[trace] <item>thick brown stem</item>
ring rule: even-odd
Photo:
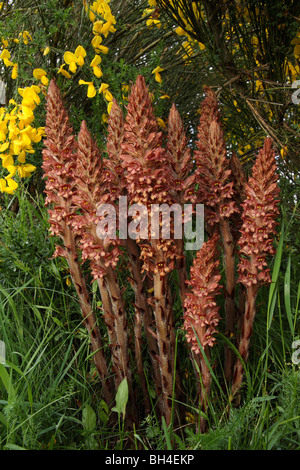
[[[124,378],[127,378],[129,393],[129,400],[127,408],[127,415],[129,419],[129,427],[131,422],[137,422],[136,410],[131,371],[129,363],[129,347],[128,343],[127,320],[120,288],[113,268],[109,267],[106,274],[107,283],[107,287],[109,294],[114,315],[117,344],[115,349],[118,360],[117,380],[116,384],[119,385]]]
[[[90,304],[88,291],[78,263],[74,240],[73,236],[70,229],[66,227],[64,240],[67,253],[67,259],[69,266],[70,272],[77,294],[85,325],[89,334],[91,341],[94,362],[103,387],[103,395],[105,400],[109,405],[112,401],[112,395],[111,384],[107,377],[108,370],[106,360],[104,354],[100,330],[97,324],[96,318]]]
[[[201,411],[206,414],[208,409],[208,401],[210,396],[211,384],[211,375],[210,370],[207,363],[210,359],[210,354],[209,347],[205,347],[205,353],[207,362],[201,353],[200,363],[201,367],[201,382],[202,388],[201,386],[200,403]],[[200,432],[203,433],[206,431],[207,422],[206,418],[202,417],[200,419]]]
[[[145,399],[145,403],[146,413],[150,412],[150,402],[145,375],[143,367],[142,356],[141,352],[142,346],[142,327],[143,325],[153,369],[153,376],[154,384],[157,396],[160,396],[161,392],[161,379],[160,370],[157,361],[158,352],[156,340],[151,331],[153,324],[152,313],[145,294],[145,286],[142,277],[142,262],[139,258],[140,255],[138,246],[134,240],[130,238],[127,241],[127,245],[132,276],[131,284],[135,294],[135,346],[137,365],[139,375],[142,389]]]
[[[258,290],[256,285],[248,287],[246,293],[246,298],[245,311],[241,333],[239,345],[239,353],[244,363],[246,364],[248,359],[249,353],[250,340],[252,335],[253,327],[254,320],[256,311],[255,304],[256,299]],[[239,356],[236,361],[234,370],[232,386],[232,396],[235,396],[235,402],[237,406],[240,402],[240,394],[239,394],[243,379],[244,372],[243,364]]]
[[[107,288],[105,275],[98,279],[98,285],[101,297],[102,305],[104,316],[104,320],[107,327],[107,330],[111,345],[112,350],[115,347],[117,340],[116,340],[115,321],[108,290]]]
[[[175,347],[172,337],[173,339],[172,331],[174,327],[174,324],[170,307],[167,303],[167,280],[165,276],[163,277],[158,273],[154,275],[154,292],[155,306],[154,310],[156,323],[156,329],[158,344],[159,355],[158,359],[161,372],[162,386],[162,396],[161,400],[163,412],[167,425],[171,423],[172,407],[173,383],[174,357]]]
[[[225,312],[226,332],[228,339],[233,339],[235,336],[236,319],[235,310],[235,301],[234,297],[235,287],[235,270],[234,247],[233,240],[228,219],[222,219],[220,226],[223,242],[225,258],[226,287],[225,304]],[[229,385],[232,379],[234,359],[234,354],[232,350],[229,346],[225,346],[225,364],[224,368],[226,383]]]

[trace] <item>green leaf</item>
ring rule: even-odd
[[[0,363],[0,377],[9,396],[14,396],[15,394],[15,392],[13,386],[11,382],[11,378],[6,369],[4,365]]]
[[[87,404],[83,409],[82,414],[82,423],[85,430],[85,431],[92,432],[95,430],[96,426],[96,415],[93,409],[90,405]]]
[[[116,396],[116,406],[111,409],[116,412],[120,415],[122,412],[125,417],[125,412],[129,394],[128,389],[128,383],[126,378],[125,377],[121,383],[120,382]]]
[[[21,451],[19,450],[23,451],[26,450],[26,449],[15,444],[13,444],[9,443],[4,446],[5,451],[6,450],[12,450]]]
[[[101,400],[99,408],[99,418],[101,422],[105,425],[106,424],[108,420],[109,410],[107,405],[105,401],[103,400]]]
[[[168,430],[166,422],[164,417],[162,417],[162,426],[164,433],[165,438],[167,447],[167,450],[173,450],[173,448],[171,442],[170,436]]]
[[[270,329],[274,313],[276,303],[277,285],[278,276],[280,271],[281,262],[283,247],[284,235],[285,237],[284,228],[284,223],[282,223],[281,230],[281,234],[279,240],[272,275],[272,280],[269,291],[268,310],[268,314],[267,329]]]
[[[293,317],[291,307],[290,287],[291,279],[291,253],[289,256],[284,282],[284,300],[286,312],[290,328],[292,335],[294,334],[294,330]]]

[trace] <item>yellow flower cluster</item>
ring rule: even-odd
[[[11,99],[8,106],[0,108],[0,156],[3,168],[8,172],[7,176],[0,179],[0,192],[13,193],[18,186],[14,178],[17,174],[21,178],[29,176],[36,169],[34,165],[26,163],[26,154],[34,153],[33,144],[39,142],[44,134],[44,127],[35,128],[33,122],[35,118],[34,111],[40,100],[39,95],[49,83],[46,70],[40,68],[35,68],[32,73],[36,83],[25,88],[18,88],[18,92],[22,99],[20,104]],[[103,38],[116,31],[115,26],[116,22],[109,5],[110,0],[97,0],[90,4],[83,0],[84,7],[92,24],[93,39],[91,45],[95,55],[89,64],[91,76],[94,78],[90,81],[79,79],[79,85],[87,85],[87,96],[92,99],[98,91],[107,102],[107,109],[108,115],[111,109],[113,98],[112,94],[109,90],[109,84],[101,82],[95,85],[94,80],[102,77],[103,73],[101,69],[101,54],[108,54],[108,48],[102,44]],[[87,52],[81,44],[73,51],[67,50],[64,54],[64,62],[57,72],[69,79],[87,62]],[[18,64],[13,61],[11,52],[9,50],[9,43],[7,39],[2,38],[2,50],[0,56],[4,65],[12,68],[11,77],[15,80],[18,76]],[[11,41],[17,44],[22,43],[27,44],[33,39],[28,31],[23,31]],[[50,48],[46,47],[43,52],[44,57],[50,52]]]
[[[2,167],[6,169],[8,173],[6,177],[0,179],[0,192],[13,193],[19,184],[12,178],[17,174],[22,178],[29,177],[36,168],[34,165],[26,163],[26,153],[34,154],[33,144],[39,142],[44,134],[44,127],[36,128],[32,126],[34,119],[34,109],[40,102],[39,94],[41,90],[36,84],[31,86],[17,89],[22,99],[21,104],[17,104],[14,100],[10,100],[8,107],[4,107],[0,108],[0,157],[2,161]]]
[[[2,38],[1,43],[2,41],[2,45],[4,48],[0,55],[0,59],[2,59],[5,66],[8,67],[12,67],[11,76],[12,79],[16,79],[18,76],[18,64],[14,62],[11,61],[11,54],[9,50],[7,48],[9,43],[7,39]],[[19,33],[18,38],[16,38],[12,39],[12,42],[18,44],[19,44],[21,40],[23,43],[27,45],[32,38],[29,32],[27,31],[23,31]]]
[[[150,8],[146,8],[143,12],[143,16],[147,16],[146,23],[147,27],[155,27],[160,28],[161,26],[161,22],[159,18],[159,11],[155,8],[151,8],[157,6],[157,4],[156,0],[148,0],[148,1]]]
[[[116,21],[111,11],[109,4],[110,0],[98,0],[89,5],[83,0],[84,6],[89,18],[93,25],[93,38],[91,42],[95,54],[89,65],[94,78],[101,78],[103,74],[101,67],[102,58],[100,54],[108,54],[108,48],[102,44],[103,38],[107,38],[108,34],[116,31],[115,27]],[[79,45],[74,52],[66,51],[64,55],[64,62],[58,70],[64,77],[68,78],[72,77],[71,73],[76,73],[78,68],[84,66],[87,57],[87,53],[83,46]],[[87,81],[79,78],[79,85],[87,85],[87,97],[91,98],[95,97],[97,93],[102,94],[107,102],[107,112],[109,113],[111,109],[113,98],[112,94],[108,89],[109,85],[105,83],[101,83],[100,86],[95,85],[94,79]],[[68,70],[66,70],[66,66],[68,66]]]
[[[23,88],[18,88],[18,93],[21,99],[19,104],[12,98],[7,105],[0,108],[0,155],[2,166],[8,174],[4,177],[0,179],[0,192],[5,192],[11,194],[18,188],[18,182],[14,179],[16,175],[21,178],[25,178],[29,176],[36,170],[35,166],[26,162],[26,154],[34,154],[33,144],[39,142],[44,134],[44,127],[35,128],[33,124],[35,118],[34,113],[35,108],[40,102],[40,94],[43,87],[49,83],[46,72],[42,69],[38,68],[33,70],[33,77],[39,81],[39,85],[33,85]],[[0,58],[6,67],[12,67],[11,77],[15,80],[18,76],[18,64],[12,60],[12,56],[9,50],[9,40],[1,38],[2,48]],[[27,31],[21,31],[17,38],[10,39],[10,42],[17,44],[21,43],[28,45],[32,38],[31,34]]]
[[[12,67],[12,71],[11,76],[12,79],[16,79],[18,75],[18,64],[11,61],[11,54],[7,49],[3,49],[0,55],[0,59],[2,59],[5,66],[8,67]]]
[[[294,59],[293,63],[290,61],[286,60],[285,65],[284,63],[285,69],[285,74],[287,77],[290,83],[292,83],[300,77],[300,30],[298,30],[298,31],[295,38],[291,41],[291,45],[295,46],[294,47],[293,51]]]
[[[192,38],[188,32],[192,30],[191,26],[185,18],[183,12],[179,9],[179,13],[185,25],[185,28],[179,27],[175,28],[175,33],[179,36],[186,37],[186,40],[182,42],[182,46],[185,50],[185,54],[183,55],[183,59],[187,60],[200,48],[201,51],[205,49],[205,45],[202,43]],[[146,25],[151,28],[154,26],[160,28],[162,24],[159,18],[159,11],[155,8],[157,4],[156,0],[148,0],[148,3],[151,8],[144,9],[143,16],[147,16]],[[195,2],[192,2],[192,6],[196,17],[200,17],[199,16],[198,8]],[[155,80],[161,83],[161,77],[158,70],[158,73],[157,74],[156,69],[151,72],[155,74]],[[172,0],[168,0],[168,4],[172,4],[170,5],[173,6]],[[150,13],[152,16],[148,17]],[[156,67],[158,69],[161,67]],[[203,17],[203,13],[201,16]],[[163,69],[160,70],[163,71]]]

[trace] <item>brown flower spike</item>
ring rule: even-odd
[[[201,105],[200,123],[198,127],[198,135],[197,148],[195,155],[197,166],[197,174],[196,181],[199,185],[199,201],[205,205],[205,219],[210,230],[216,230],[220,232],[223,244],[226,276],[226,294],[225,303],[226,333],[229,338],[234,337],[236,320],[235,315],[235,265],[234,242],[231,227],[231,219],[239,213],[239,209],[234,197],[235,193],[233,185],[232,171],[230,167],[230,161],[227,157],[227,153],[223,130],[221,124],[220,113],[216,96],[210,88],[206,87],[206,96]],[[231,378],[234,360],[233,350],[226,346],[225,351],[225,376],[228,384]]]
[[[221,276],[218,269],[219,263],[217,248],[219,237],[215,235],[210,239],[204,243],[194,259],[191,269],[191,279],[186,283],[191,287],[191,292],[188,292],[184,303],[184,328],[186,332],[187,341],[192,344],[191,348],[196,355],[201,353],[199,342],[204,350],[208,346],[212,347],[215,340],[214,336],[220,317],[218,312],[219,308],[216,303],[215,297],[220,294],[221,287],[219,283]]]
[[[75,286],[85,324],[90,335],[92,347],[94,353],[93,358],[103,385],[104,396],[108,403],[112,400],[110,385],[107,376],[108,369],[103,351],[102,338],[90,303],[88,290],[78,262],[77,247],[77,240],[70,226],[69,221],[72,214],[72,198],[74,194],[75,182],[73,176],[73,171],[76,165],[75,160],[76,144],[60,92],[54,80],[49,85],[47,96],[46,135],[43,152],[43,169],[45,173],[46,183],[45,182],[46,204],[48,208],[51,235],[58,236],[62,243],[57,246],[54,256],[63,256],[68,262],[71,277]]]
[[[218,268],[219,264],[219,254],[217,249],[219,241],[219,236],[215,234],[208,241],[204,243],[194,259],[191,269],[191,280],[186,282],[191,287],[191,292],[187,293],[184,305],[184,323],[183,328],[185,329],[187,341],[191,344],[191,349],[195,354],[200,356],[199,364],[202,384],[200,396],[200,403],[202,411],[205,412],[207,408],[211,385],[211,374],[207,362],[210,358],[210,348],[214,345],[215,339],[215,335],[220,318],[219,313],[219,308],[216,303],[216,296],[220,294],[221,287],[219,283],[221,278]],[[206,422],[203,418],[201,421],[201,431],[204,432],[206,426]],[[202,348],[206,357],[204,357],[201,348]]]
[[[240,257],[238,269],[239,273],[238,281],[246,287],[246,302],[239,346],[239,352],[244,362],[248,360],[250,340],[256,311],[255,302],[260,285],[271,283],[270,271],[267,267],[267,257],[274,254],[273,239],[277,223],[276,219],[279,213],[278,208],[278,201],[279,189],[277,183],[278,176],[276,175],[275,152],[270,138],[266,138],[264,146],[260,151],[252,170],[252,175],[245,186],[245,194],[246,198],[243,205],[241,236],[239,241],[240,249]],[[235,365],[232,389],[232,393],[236,394],[240,389],[243,377],[243,365],[239,358]]]
[[[132,87],[127,108],[127,114],[125,122],[121,157],[126,172],[127,188],[130,203],[140,203],[147,208],[148,217],[151,213],[151,205],[172,204],[173,200],[170,192],[173,184],[171,168],[169,155],[162,146],[162,133],[158,131],[158,127],[151,103],[151,99],[143,76],[138,76],[136,82]],[[142,269],[147,272],[149,279],[153,286],[153,297],[151,301],[154,313],[156,330],[153,334],[157,336],[158,352],[157,360],[160,369],[162,394],[160,398],[161,405],[167,424],[170,424],[172,408],[173,379],[175,340],[173,314],[168,293],[167,274],[172,271],[177,254],[177,249],[174,240],[160,237],[156,239],[151,234],[151,223],[149,223],[148,239],[141,238],[137,240],[141,253],[140,257],[143,261]]]

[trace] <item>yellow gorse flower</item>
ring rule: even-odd
[[[92,81],[90,82],[82,80],[79,80],[79,84],[82,85],[88,85],[87,93],[87,97],[89,98],[93,98],[96,94],[96,90],[94,85]]]
[[[90,65],[93,69],[93,72],[96,77],[99,78],[104,74],[99,66],[99,65],[101,62],[101,58],[99,55],[95,55],[95,56]]]
[[[33,75],[36,79],[40,80],[43,85],[48,85],[49,81],[49,80],[46,75],[47,75],[45,71],[43,69],[39,68],[33,70]]]
[[[30,176],[37,168],[33,165],[26,162],[26,153],[34,154],[33,144],[39,142],[44,134],[44,127],[37,128],[33,127],[32,123],[34,119],[34,110],[40,102],[39,94],[41,90],[36,84],[32,86],[18,89],[18,93],[22,98],[21,104],[17,104],[14,100],[10,100],[8,109],[4,107],[0,109],[0,158],[2,162],[2,167],[7,170],[8,175],[0,180],[0,191],[12,194],[19,185],[13,178],[17,175],[22,178]]]
[[[10,61],[11,55],[11,53],[6,49],[5,49],[1,52],[0,57],[3,61],[6,66],[13,66],[13,62]]]
[[[164,69],[159,66],[155,68],[152,72],[155,76],[155,80],[159,83],[163,82],[162,81],[162,79],[160,73],[164,71]]]
[[[75,53],[69,52],[71,51],[66,51],[64,55],[64,61],[68,66],[69,64],[69,70],[73,73],[75,73],[77,69],[77,66],[81,66],[81,68],[84,64],[84,58],[86,57],[86,53],[85,49],[81,46],[80,45],[76,48]]]
[[[32,37],[30,33],[28,31],[24,31],[20,33],[19,32],[19,37],[22,38],[23,42],[27,45],[29,42],[30,39],[32,42]]]
[[[5,192],[9,194],[13,194],[17,188],[18,186],[18,184],[12,179],[6,180],[2,178],[1,180],[0,178],[0,190],[1,192]]]
[[[34,165],[26,162],[26,154],[34,154],[34,144],[40,141],[45,132],[43,127],[34,128],[35,108],[41,103],[40,93],[49,82],[46,68],[33,68],[32,77],[39,82],[23,88],[18,88],[18,92],[21,98],[20,104],[11,99],[8,106],[0,108],[0,160],[6,172],[6,176],[0,179],[0,192],[14,193],[18,185],[15,177],[24,178],[29,176],[37,169]],[[92,73],[98,80],[103,74],[101,67],[101,54],[107,54],[109,50],[102,42],[109,34],[115,32],[116,21],[109,4],[110,0],[97,0],[90,4],[84,0],[84,5],[92,23],[93,38],[91,44],[94,50],[94,57],[89,58],[90,72],[90,77]],[[0,56],[5,67],[11,67],[11,77],[15,80],[18,76],[18,63],[14,62],[13,55],[8,49],[10,41],[21,46],[33,40],[29,31],[20,31],[17,37],[7,40],[0,37],[2,50]],[[63,54],[64,61],[56,72],[71,80],[71,74],[76,73],[79,67],[83,67],[85,63],[87,52],[81,44],[73,51],[68,50]],[[111,110],[113,102],[113,96],[107,83],[103,83],[97,88],[92,79],[88,77],[88,69],[86,69],[87,74],[84,80],[80,79],[78,84],[87,86],[87,98],[93,98],[98,92],[102,94],[107,104],[107,117]],[[46,56],[50,51],[50,46],[41,49],[41,55]],[[155,0],[150,0],[150,4],[155,5]],[[158,21],[153,21],[153,24],[160,25]],[[156,75],[159,78],[159,68]]]
[[[108,53],[108,49],[107,47],[102,45],[102,37],[99,35],[95,35],[91,42],[91,43],[95,50],[95,52],[99,53],[102,52],[103,54],[107,54]]]
[[[70,73],[64,69],[64,66],[67,64],[62,64],[59,69],[57,73],[61,73],[63,76],[70,79],[71,77]]]

